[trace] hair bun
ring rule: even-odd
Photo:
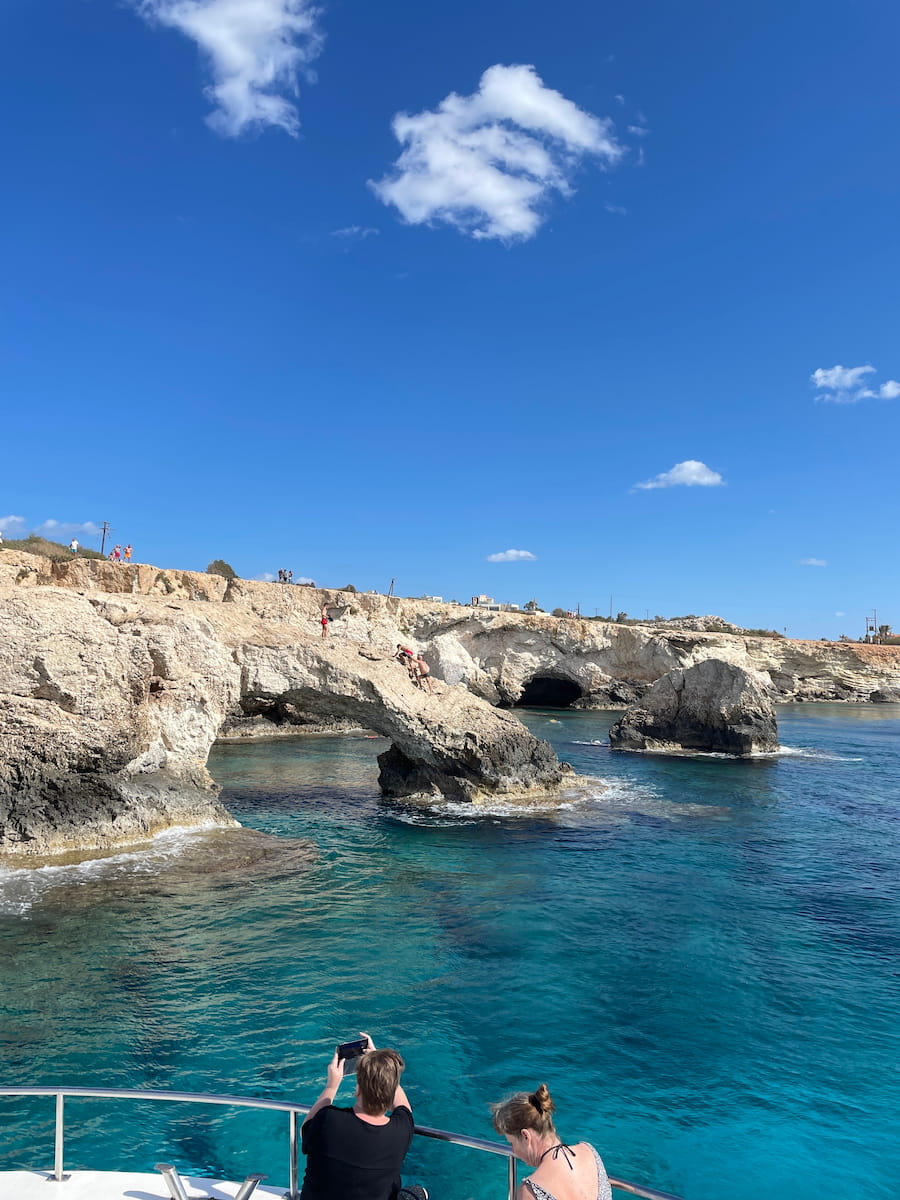
[[[549,1114],[553,1112],[555,1107],[546,1084],[542,1083],[529,1097],[529,1101],[537,1110],[541,1114]]]

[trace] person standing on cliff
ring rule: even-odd
[[[430,670],[421,652],[420,652],[415,661],[416,681],[422,690],[427,690],[429,695],[433,695],[433,684],[430,675]]]
[[[320,620],[321,628],[321,634],[323,640],[328,637],[328,629],[329,619],[327,606],[323,604],[321,611],[321,616]]]
[[[69,545],[69,549],[73,554],[77,554],[79,549],[79,544],[76,538],[73,537]]]
[[[128,544],[123,552],[124,556],[124,560],[126,563],[130,563],[131,557],[133,552],[133,548],[131,544]]]

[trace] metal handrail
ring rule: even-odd
[[[310,1105],[282,1101],[224,1095],[133,1089],[70,1087],[15,1086],[0,1088],[0,1096],[52,1096],[56,1098],[53,1181],[64,1181],[64,1101],[66,1097],[143,1100],[209,1104],[280,1111],[289,1113],[290,1182],[286,1200],[299,1200],[299,1130],[297,1115],[310,1112]],[[516,1160],[509,1146],[504,1144],[429,1127],[416,1125],[413,1130],[416,1135],[506,1157],[508,1161],[508,1200],[514,1200],[516,1188]],[[610,1177],[611,1187],[648,1200],[681,1200],[677,1196],[655,1189]]]

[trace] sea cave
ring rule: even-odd
[[[575,683],[570,680],[548,676],[535,676],[525,686],[516,704],[522,707],[553,708],[568,708],[582,696],[582,689]]]

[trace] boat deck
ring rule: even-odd
[[[50,1171],[21,1171],[0,1172],[0,1200],[110,1200],[172,1200],[165,1181],[160,1173],[73,1171],[61,1182],[54,1182]],[[181,1176],[190,1200],[233,1200],[241,1184],[236,1182]],[[285,1186],[268,1186],[264,1182],[253,1192],[253,1200],[281,1200],[287,1190]]]

